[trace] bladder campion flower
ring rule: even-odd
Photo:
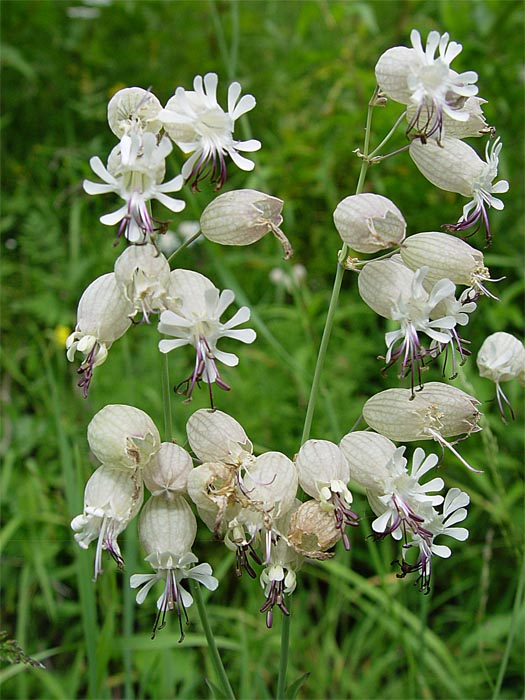
[[[430,31],[425,49],[423,48],[419,31],[413,29],[410,35],[412,48],[402,47],[394,47],[389,49],[380,57],[375,69],[377,82],[382,92],[388,97],[405,105],[415,107],[415,112],[409,123],[407,133],[414,132],[425,139],[435,135],[439,141],[443,134],[443,118],[446,114],[450,119],[462,122],[469,120],[469,113],[462,110],[467,98],[477,94],[478,90],[475,84],[478,76],[473,70],[458,74],[449,66],[462,50],[462,45],[449,39],[448,32],[441,35],[436,31]]]
[[[372,193],[363,193],[349,196],[342,200],[335,209],[333,217],[336,228],[343,241],[353,250],[364,253],[371,253],[394,247],[404,240],[406,229],[406,223],[399,209],[388,198]]]
[[[155,574],[133,574],[130,579],[130,588],[140,588],[136,597],[137,604],[143,603],[148,593],[158,580],[166,581],[164,591],[157,601],[157,613],[151,637],[155,637],[156,632],[165,626],[167,612],[175,609],[179,620],[180,641],[184,640],[183,621],[189,623],[186,610],[193,604],[193,597],[183,587],[181,583],[183,579],[192,579],[200,583],[210,590],[216,590],[219,581],[212,575],[211,565],[204,563],[195,565],[198,560],[191,550],[197,531],[197,522],[189,505],[182,495],[171,499],[160,495],[151,497],[142,510],[139,520],[139,536],[141,544],[147,554],[146,561],[155,569]]]
[[[184,385],[183,393],[190,398],[196,383],[202,380],[210,386],[210,400],[212,401],[211,384],[215,382],[224,390],[230,388],[222,379],[216,364],[219,361],[230,367],[236,366],[240,359],[234,354],[217,349],[217,342],[223,337],[233,338],[244,343],[253,343],[257,334],[251,329],[235,330],[237,326],[250,319],[250,311],[248,307],[241,307],[230,320],[224,323],[220,322],[220,316],[233,302],[235,298],[233,291],[227,289],[221,292],[204,276],[193,271],[180,269],[172,272],[171,294],[182,302],[176,311],[168,310],[161,312],[158,332],[175,337],[174,340],[163,339],[159,343],[159,349],[163,354],[185,345],[194,345],[196,352],[195,366],[191,375],[177,386],[177,391]]]
[[[498,174],[499,156],[503,145],[498,137],[491,145],[489,140],[486,145],[485,160],[484,162],[471,146],[456,138],[445,138],[439,146],[434,140],[424,144],[418,140],[412,141],[409,150],[410,156],[422,174],[435,186],[446,191],[455,192],[472,199],[463,208],[462,215],[456,224],[447,225],[448,230],[465,231],[475,226],[475,231],[483,224],[485,228],[487,246],[491,241],[491,235],[487,209],[491,207],[501,211],[504,207],[504,203],[494,195],[507,192],[510,184],[505,179],[494,182]]]
[[[248,245],[259,240],[271,231],[283,247],[285,261],[294,254],[290,243],[280,228],[283,220],[281,213],[284,201],[270,195],[249,189],[230,191],[220,195],[207,206],[201,215],[200,224],[203,235],[211,241],[225,245]]]
[[[102,551],[107,550],[120,568],[124,568],[124,563],[117,540],[118,535],[125,529],[130,520],[136,516],[142,506],[143,498],[143,481],[137,470],[125,471],[109,463],[99,467],[88,480],[85,488],[83,513],[72,520],[71,527],[75,532],[75,539],[82,548],[87,549],[92,540],[98,539],[95,558],[94,581],[102,572]]]
[[[477,355],[477,365],[481,377],[488,378],[496,384],[496,396],[501,417],[506,423],[504,405],[508,405],[512,419],[514,414],[511,404],[500,386],[501,382],[506,382],[516,378],[525,385],[525,349],[521,340],[506,332],[496,332],[487,337],[484,341]]]
[[[214,73],[208,73],[203,77],[199,75],[195,77],[192,92],[179,87],[159,115],[166,132],[185,154],[192,154],[182,167],[182,177],[191,184],[193,190],[198,189],[199,182],[209,175],[217,190],[221,188],[227,177],[225,157],[229,156],[240,169],[250,172],[254,167],[254,163],[239,153],[260,150],[261,144],[258,140],[236,141],[233,137],[234,124],[239,117],[254,108],[256,101],[252,95],[245,95],[240,99],[241,87],[238,82],[231,83],[228,89],[228,109],[226,113],[218,103],[216,94],[219,77]]]

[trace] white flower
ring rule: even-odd
[[[401,359],[400,378],[410,372],[412,389],[416,382],[421,386],[421,370],[426,359],[435,357],[449,343],[453,341],[459,344],[460,355],[462,352],[459,336],[453,330],[457,321],[453,316],[446,314],[436,318],[432,314],[443,300],[455,293],[455,284],[446,278],[436,282],[429,293],[424,289],[423,282],[429,268],[425,266],[414,272],[402,264],[390,259],[369,262],[360,272],[358,280],[359,292],[364,301],[377,313],[400,323],[400,329],[385,333],[387,352],[385,359],[387,369]],[[419,336],[420,332],[425,334],[433,341],[432,352],[422,345]]]
[[[130,315],[132,311],[132,306],[120,289],[114,273],[108,273],[94,280],[86,289],[82,295],[77,308],[77,323],[74,331],[66,340],[67,359],[72,362],[77,352],[83,353],[83,359],[77,372],[82,375],[78,385],[86,399],[94,368],[105,362],[112,343],[123,335],[131,325]]]
[[[145,242],[146,238],[155,231],[154,223],[147,205],[150,200],[155,199],[173,212],[181,212],[185,206],[184,201],[170,197],[166,193],[179,191],[184,183],[180,175],[162,184],[165,172],[165,159],[172,149],[169,139],[164,136],[158,144],[155,134],[149,132],[141,133],[133,131],[128,135],[124,136],[120,144],[114,148],[109,157],[106,169],[98,156],[92,157],[90,163],[92,170],[105,184],[84,180],[83,187],[88,194],[93,195],[115,192],[125,201],[124,205],[115,211],[100,217],[101,223],[111,226],[121,222],[118,233],[119,237],[123,233],[128,240],[133,243]]]
[[[216,73],[208,73],[203,77],[199,75],[195,77],[192,92],[179,87],[159,116],[167,133],[185,154],[192,154],[184,164],[182,170],[182,177],[191,183],[192,189],[198,188],[199,181],[210,175],[211,181],[216,184],[216,189],[220,189],[226,180],[226,168],[225,157],[229,156],[240,169],[248,171],[253,169],[255,163],[240,155],[239,151],[250,152],[259,150],[261,146],[259,140],[237,141],[233,138],[234,123],[237,119],[255,106],[255,98],[251,95],[245,95],[239,100],[242,86],[237,82],[232,83],[228,90],[228,112],[224,111],[217,101],[216,93],[218,80]]]
[[[372,429],[392,440],[403,442],[432,439],[451,450],[468,469],[475,471],[445,438],[465,434],[467,436],[482,429],[477,425],[482,414],[477,409],[479,401],[456,387],[440,382],[428,382],[415,394],[409,389],[395,388],[382,391],[368,399],[363,408],[363,418]]]
[[[477,355],[477,365],[481,377],[488,378],[496,384],[496,396],[501,417],[506,423],[504,404],[508,405],[512,419],[514,414],[511,404],[501,388],[500,383],[517,379],[525,385],[525,349],[522,341],[508,333],[498,332],[492,334],[485,339]]]
[[[327,511],[332,512],[335,520],[337,529],[341,531],[341,538],[346,549],[350,549],[350,541],[343,529],[347,526],[357,526],[357,516],[349,507],[352,503],[352,495],[347,486],[350,476],[350,470],[348,462],[343,452],[337,445],[325,440],[308,440],[301,447],[295,459],[301,488],[309,495],[320,501]]]
[[[457,224],[446,225],[449,230],[463,231],[477,225],[476,230],[484,223],[488,245],[491,240],[491,236],[487,208],[504,209],[504,203],[494,195],[507,192],[510,184],[505,180],[494,182],[498,174],[499,155],[502,147],[499,137],[491,144],[487,142],[484,162],[471,146],[456,138],[445,138],[439,146],[434,140],[424,144],[415,139],[410,145],[409,153],[420,172],[433,184],[443,190],[454,192],[473,199],[463,207],[463,212]]]
[[[407,542],[403,545],[403,559],[401,563],[401,577],[414,571],[419,571],[420,590],[428,592],[429,588],[432,568],[431,559],[433,554],[442,558],[447,558],[451,556],[451,549],[447,546],[434,543],[435,538],[441,535],[447,535],[459,541],[465,541],[468,537],[469,531],[463,527],[453,527],[458,523],[463,521],[467,516],[466,506],[470,503],[469,495],[457,488],[452,488],[447,493],[444,501],[442,514],[429,507],[422,527],[426,532],[416,533],[411,541]],[[419,547],[419,554],[415,564],[408,564],[407,559],[407,552],[414,547]]]
[[[462,110],[467,98],[477,94],[478,89],[474,84],[477,80],[477,73],[470,71],[458,74],[449,66],[462,50],[462,45],[449,40],[448,33],[441,35],[436,31],[430,31],[425,49],[423,49],[420,33],[415,29],[409,34],[413,48],[395,47],[388,50],[380,58],[376,66],[376,78],[381,91],[392,99],[405,105],[415,107],[415,113],[410,122],[407,132],[414,131],[425,139],[434,135],[440,140],[443,130],[443,115],[457,121],[467,121],[470,115]],[[439,48],[439,56],[435,54]]]
[[[420,484],[419,481],[423,475],[436,466],[438,459],[437,455],[433,454],[426,456],[424,450],[417,448],[414,452],[410,475],[406,467],[407,461],[403,455],[406,449],[404,446],[397,449],[393,456],[385,466],[388,476],[380,487],[368,490],[367,495],[372,509],[378,517],[372,522],[372,528],[378,535],[385,536],[390,533],[396,541],[402,538],[406,540],[408,532],[426,536],[422,511],[427,506],[435,506],[443,502],[443,497],[431,493],[442,490],[444,483],[441,478],[435,478],[425,484]]]
[[[187,451],[173,442],[162,442],[159,450],[145,466],[142,473],[145,485],[154,496],[162,495],[169,500],[186,493],[188,476],[194,467],[191,457]]]
[[[220,195],[207,206],[200,219],[200,224],[203,235],[209,240],[225,245],[248,245],[259,240],[271,231],[283,247],[285,261],[294,254],[290,243],[280,228],[283,220],[281,213],[284,201],[270,195],[252,189],[242,189],[228,192]]]
[[[162,107],[157,97],[148,90],[138,87],[132,87],[118,90],[109,101],[107,111],[108,123],[111,130],[119,139],[133,131],[150,131],[156,134],[162,126],[157,117]]]
[[[105,405],[99,412],[97,412],[88,425],[87,436],[90,448],[94,455],[103,463],[108,463],[125,471],[145,467],[151,459],[160,449],[160,436],[158,430],[153,421],[147,413],[135,407],[123,404]]]
[[[442,278],[449,278],[455,285],[466,285],[476,293],[497,298],[485,288],[484,283],[492,280],[488,269],[485,265],[483,253],[472,247],[465,241],[455,236],[446,233],[436,232],[424,232],[411,235],[400,246],[401,257],[405,265],[414,271],[424,266],[429,268],[422,283],[427,291]]]
[[[87,549],[92,540],[98,539],[95,558],[94,581],[102,572],[102,551],[107,550],[121,569],[124,565],[117,539],[118,535],[124,530],[129,522],[139,511],[143,501],[143,482],[136,470],[127,472],[109,465],[103,465],[95,471],[86,484],[84,495],[84,513],[72,519],[71,526],[75,533],[75,539],[82,548]]]
[[[394,247],[402,242],[405,237],[406,229],[406,223],[400,210],[388,198],[372,193],[363,193],[346,197],[338,204],[333,215],[335,226],[342,239],[349,247],[358,252],[371,253]]]
[[[182,579],[194,579],[210,590],[216,590],[219,581],[213,576],[211,566],[206,563],[193,566],[198,560],[191,550],[197,530],[196,520],[190,507],[182,495],[168,500],[162,496],[152,496],[143,509],[139,521],[139,535],[141,543],[147,554],[146,561],[155,569],[155,574],[133,574],[130,579],[131,588],[141,587],[136,596],[137,603],[141,604],[155,583],[160,580],[165,582],[164,591],[157,601],[158,610],[152,633],[153,639],[157,631],[164,627],[166,615],[169,610],[177,610],[181,635],[180,642],[184,637],[182,623],[184,618],[188,622],[186,609],[192,605],[194,599],[181,585]]]
[[[173,336],[175,340],[162,339],[159,343],[159,350],[164,353],[186,345],[193,345],[196,350],[195,367],[190,377],[178,386],[187,385],[184,391],[190,398],[196,383],[202,380],[210,385],[215,382],[223,389],[229,389],[228,385],[223,381],[216,365],[217,360],[231,367],[236,366],[240,359],[234,354],[217,349],[217,342],[223,337],[232,338],[245,343],[252,343],[256,337],[255,331],[248,329],[234,330],[237,326],[247,321],[250,317],[249,307],[241,307],[228,322],[222,323],[219,318],[235,299],[234,293],[230,290],[219,291],[206,277],[195,272],[187,270],[174,270],[172,274],[171,294],[181,300],[181,305],[176,312],[169,310],[161,312],[158,332]]]

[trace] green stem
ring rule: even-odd
[[[496,684],[492,698],[495,700],[499,699],[502,684],[507,668],[513,641],[517,629],[517,625],[520,624],[521,617],[520,613],[523,603],[523,599],[525,587],[525,558],[520,573],[520,577],[517,586],[511,621],[511,625],[508,636],[497,679]]]
[[[284,615],[282,625],[281,638],[280,657],[279,670],[276,700],[284,700],[286,696],[286,681],[289,647],[291,620],[291,614],[289,615]],[[287,607],[289,612],[291,612],[291,596],[287,601]]]
[[[199,238],[202,233],[200,230],[198,232],[189,238],[174,251],[167,260],[170,264],[173,258]]]
[[[206,607],[202,595],[200,587],[197,581],[191,580],[192,591],[197,607],[200,619],[207,641],[210,658],[216,672],[219,681],[226,698],[230,700],[235,700],[235,696],[224,668],[212,630],[207,614]]]
[[[344,262],[348,248],[345,243],[338,256],[338,262],[328,312],[319,350],[306,413],[301,441],[301,445],[309,439],[313,417],[319,389],[321,375],[324,367],[324,363],[331,334],[339,297],[344,271]],[[362,193],[366,174],[369,164],[367,160],[369,148],[371,128],[372,113],[377,93],[377,89],[368,104],[368,108],[363,149],[363,157],[355,194]]]
[[[401,123],[405,118],[407,113],[405,110],[399,117],[391,129],[385,137],[381,142],[372,152],[368,154],[368,158],[373,158],[378,151],[380,151],[393,135]]]
[[[164,418],[164,437],[167,442],[171,441],[172,437],[172,423],[171,400],[171,392],[169,374],[169,366],[167,353],[162,354],[162,389]]]

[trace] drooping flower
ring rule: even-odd
[[[210,386],[210,401],[211,399],[211,384],[215,382],[222,388],[228,390],[229,386],[223,381],[215,362],[219,361],[230,367],[236,366],[240,359],[234,354],[217,349],[217,342],[223,337],[233,338],[244,343],[253,343],[257,334],[251,329],[235,330],[237,326],[247,321],[250,317],[249,307],[241,307],[228,322],[222,323],[219,318],[235,299],[234,293],[230,290],[219,291],[207,278],[200,274],[189,270],[174,270],[172,274],[171,295],[181,300],[177,311],[168,310],[161,312],[158,332],[175,337],[174,340],[163,339],[159,343],[159,350],[164,353],[186,345],[194,345],[196,352],[195,368],[188,379],[180,383],[176,390],[185,385],[184,393],[191,397],[195,384],[202,380]]]
[[[400,248],[401,257],[405,265],[414,271],[424,266],[428,267],[428,271],[423,280],[424,287],[429,291],[440,279],[447,278],[457,285],[463,285],[473,290],[475,297],[479,294],[496,299],[494,295],[486,289],[485,282],[498,281],[491,279],[489,269],[485,266],[483,253],[472,247],[465,241],[455,236],[440,232],[425,232],[412,235],[405,239]]]
[[[432,439],[451,450],[464,465],[472,471],[478,471],[471,467],[446,438],[463,435],[467,437],[481,429],[478,424],[482,414],[476,409],[480,402],[465,392],[451,385],[439,382],[427,382],[415,395],[411,390],[399,388],[388,389],[372,396],[363,406],[363,418],[372,429],[392,440],[403,442]]]
[[[432,569],[432,554],[445,559],[450,557],[452,552],[447,545],[435,544],[434,540],[441,535],[446,535],[460,541],[464,541],[468,538],[469,532],[465,527],[454,527],[457,523],[462,522],[467,516],[466,506],[470,503],[469,495],[457,488],[452,488],[447,493],[444,500],[442,514],[431,507],[427,507],[427,512],[423,524],[424,533],[415,533],[412,539],[403,545],[400,577],[404,576],[415,571],[419,573],[418,581],[420,590],[428,594]],[[408,554],[412,548],[419,548],[417,559],[415,563],[408,563]]]
[[[87,434],[88,441],[91,451],[101,462],[127,471],[145,467],[152,458],[160,449],[160,436],[157,428],[148,414],[136,407],[123,404],[105,405],[99,412],[97,412],[88,425]]]
[[[512,418],[514,419],[514,413],[511,405],[507,397],[501,388],[500,383],[517,379],[525,385],[525,349],[522,341],[507,332],[497,332],[488,336],[484,341],[477,355],[477,365],[481,377],[488,378],[496,384],[496,396],[501,417],[506,423],[504,403],[508,406]]]
[[[478,76],[473,70],[458,74],[449,66],[462,50],[462,45],[450,40],[448,32],[441,35],[436,31],[431,31],[428,36],[425,49],[423,49],[420,33],[414,29],[410,35],[412,48],[402,47],[394,47],[388,50],[380,57],[375,69],[378,86],[384,94],[395,101],[413,107],[415,111],[408,126],[407,133],[413,132],[424,139],[434,136],[440,141],[443,134],[443,123],[444,115],[455,121],[466,122],[469,118],[469,114],[463,110],[467,98],[477,94],[478,90],[475,84]]]
[[[454,298],[455,284],[447,278],[438,280],[429,292],[425,289],[423,283],[429,268],[425,266],[414,272],[403,264],[391,259],[373,261],[365,265],[359,274],[358,282],[359,292],[364,301],[377,313],[384,317],[399,322],[401,328],[385,333],[385,340],[387,351],[385,359],[387,369],[399,360],[401,364],[399,376],[403,377],[410,373],[412,389],[417,382],[421,387],[421,370],[426,360],[435,358],[448,344],[454,343],[463,359],[464,352],[459,336],[454,330],[457,323],[456,317],[447,314],[447,309],[442,306],[442,301],[450,297]],[[427,348],[422,345],[420,338],[422,332],[432,340],[431,348]],[[443,314],[435,312],[441,308],[445,308]]]
[[[117,540],[118,535],[122,533],[131,519],[136,516],[143,502],[143,482],[137,470],[126,472],[109,464],[99,466],[88,481],[85,488],[83,513],[72,520],[71,527],[75,532],[75,540],[83,549],[87,549],[91,541],[98,540],[95,558],[94,581],[102,572],[102,551],[107,550],[120,568],[124,566],[123,560]]]
[[[206,207],[200,219],[200,224],[203,235],[209,240],[225,245],[248,245],[259,240],[271,231],[283,247],[285,261],[294,254],[290,243],[280,228],[283,220],[281,213],[284,201],[270,195],[250,189],[242,189],[221,194]]]
[[[504,207],[504,203],[494,195],[507,192],[510,184],[505,179],[494,182],[498,174],[499,155],[503,146],[498,137],[493,143],[487,142],[484,162],[471,146],[456,138],[445,138],[439,146],[434,140],[424,144],[418,140],[412,141],[409,150],[410,156],[422,174],[433,184],[441,189],[472,198],[463,208],[463,212],[457,224],[446,225],[448,229],[454,231],[465,231],[475,227],[474,232],[483,224],[485,228],[487,245],[491,242],[491,235],[487,209],[491,207],[501,211]]]
[[[188,476],[193,468],[193,463],[190,455],[184,448],[172,442],[162,442],[159,450],[143,468],[142,473],[145,485],[154,496],[162,495],[169,500],[187,493],[187,484]]]
[[[194,190],[198,188],[199,182],[209,176],[216,190],[220,189],[226,180],[226,156],[230,157],[239,168],[246,171],[253,170],[254,163],[239,153],[260,150],[261,144],[258,140],[238,141],[233,138],[234,125],[236,120],[255,106],[255,98],[251,95],[245,95],[240,99],[241,87],[238,82],[231,83],[228,90],[228,109],[226,113],[218,103],[216,94],[218,77],[216,73],[208,73],[203,77],[199,75],[195,77],[192,92],[179,87],[159,115],[166,132],[185,154],[192,154],[184,164],[182,170],[182,177],[189,182]]]
[[[163,183],[165,172],[165,159],[173,149],[169,139],[165,136],[157,144],[157,137],[151,132],[140,133],[133,130],[129,136],[125,136],[119,145],[114,148],[110,154],[106,168],[98,156],[92,157],[90,163],[92,170],[105,184],[84,180],[83,187],[88,194],[93,195],[115,192],[126,202],[122,207],[100,218],[101,223],[111,226],[121,222],[117,236],[123,235],[132,243],[144,243],[150,235],[155,232],[155,221],[149,212],[147,203],[154,199],[158,201],[171,211],[176,213],[184,210],[185,202],[171,197],[165,193],[178,192],[183,187],[183,178],[179,175]]]
[[[406,223],[400,210],[387,198],[377,194],[369,193],[363,193],[346,197],[340,202],[335,209],[333,217],[336,228],[343,241],[353,250],[364,253],[371,253],[391,248],[401,243],[405,237],[406,229]]]
[[[320,502],[324,509],[333,513],[337,529],[340,531],[342,540],[346,549],[350,549],[350,541],[344,530],[345,526],[356,526],[358,517],[351,509],[352,495],[347,486],[350,476],[349,465],[343,452],[337,445],[325,440],[308,440],[301,447],[295,459],[301,488],[309,495]]]
[[[157,601],[157,613],[151,637],[155,637],[156,632],[165,626],[167,611],[176,610],[179,621],[180,641],[184,639],[183,618],[188,625],[187,609],[193,604],[193,596],[181,586],[184,579],[192,579],[200,583],[210,590],[216,590],[219,581],[212,575],[211,565],[204,563],[195,565],[198,560],[191,550],[197,531],[197,522],[189,505],[182,495],[171,499],[160,495],[151,497],[142,510],[139,521],[139,536],[141,544],[147,555],[145,560],[155,569],[155,574],[133,574],[130,579],[130,588],[140,588],[136,597],[137,604],[142,604],[148,593],[157,581],[165,581],[164,591]]]
[[[104,363],[107,358],[108,352],[113,342],[123,336],[131,324],[130,316],[132,312],[132,306],[119,287],[114,273],[108,273],[94,280],[86,289],[82,295],[77,308],[77,323],[74,331],[66,340],[67,359],[72,363],[77,352],[83,353],[83,358],[78,371],[81,376],[78,386],[82,389],[83,397],[87,396],[94,368]]]

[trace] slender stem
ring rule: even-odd
[[[235,696],[225,671],[212,630],[207,614],[206,607],[202,595],[200,587],[197,581],[191,580],[192,593],[196,602],[197,607],[201,623],[207,640],[209,655],[226,698],[230,700],[235,700]]]
[[[168,259],[169,264],[173,259],[173,258],[199,238],[202,233],[200,230],[197,233],[190,237],[183,243],[170,255]]]
[[[520,613],[523,602],[523,598],[525,586],[525,558],[521,570],[519,580],[517,586],[510,628],[497,679],[496,684],[492,698],[495,700],[499,699],[502,684],[505,676],[512,646],[513,639],[517,629],[521,617]]]
[[[401,123],[405,118],[407,113],[406,109],[399,117],[396,121],[391,129],[385,137],[381,142],[368,156],[369,158],[373,158],[377,152],[381,150],[383,147],[390,139]]]
[[[318,394],[321,375],[324,367],[324,363],[331,334],[339,297],[344,271],[344,262],[348,248],[345,243],[338,256],[338,262],[328,312],[319,350],[306,413],[301,441],[301,445],[309,439],[314,412]],[[361,193],[363,189],[367,170],[369,165],[366,159],[368,155],[371,129],[372,112],[377,94],[377,89],[368,104],[368,108],[363,149],[363,157],[355,194]]]
[[[168,354],[162,354],[162,389],[164,418],[164,433],[165,441],[171,441],[172,437],[172,423],[171,400],[171,392],[169,374]]]
[[[280,659],[276,700],[284,700],[286,689],[286,679],[288,659],[291,621],[291,614],[283,616],[281,636]],[[291,596],[287,601],[287,607],[289,612],[291,612]]]

